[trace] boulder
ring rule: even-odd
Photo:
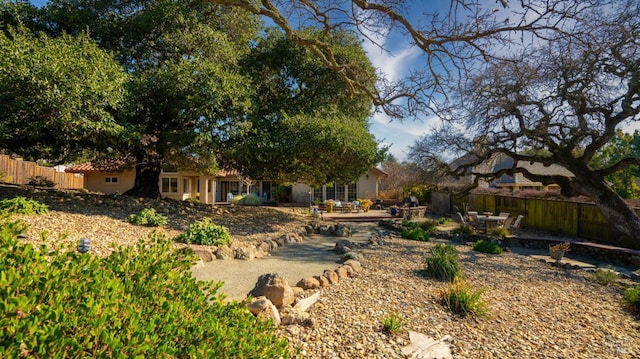
[[[338,224],[337,226],[336,224],[334,231],[334,235],[340,237],[349,237],[351,236],[351,232],[350,228],[344,225],[340,224]]]
[[[357,273],[357,272],[361,271],[362,267],[361,263],[359,261],[351,259],[350,259],[346,261],[345,260],[344,265],[348,265],[352,267],[353,271]]]
[[[344,265],[340,267],[343,268],[346,272],[348,276],[348,277],[352,277],[356,274],[355,273],[352,267],[348,265]]]
[[[192,249],[194,254],[201,258],[204,262],[210,262],[214,260],[216,258],[213,253],[211,249],[205,247],[201,247],[199,246],[197,247],[193,247]]]
[[[344,254],[350,252],[355,248],[355,244],[348,240],[344,239],[337,241],[334,247],[333,251],[338,254]]]
[[[337,275],[339,279],[344,279],[349,277],[347,270],[343,267],[350,267],[348,266],[342,266],[334,270]]]
[[[314,234],[315,232],[315,228],[311,225],[306,225],[305,228],[306,233],[309,235]]]
[[[309,313],[293,308],[282,314],[281,321],[283,325],[289,325],[296,324],[301,325],[307,327],[311,327],[314,325],[314,321],[311,318]]]
[[[256,252],[255,247],[251,246],[244,246],[240,247],[237,247],[234,251],[234,257],[235,259],[244,260],[251,260],[255,258],[256,256]]]
[[[293,290],[289,285],[286,279],[280,276],[277,273],[263,274],[259,277],[255,286],[249,293],[253,297],[265,296],[268,299],[279,309],[282,305],[288,305],[294,302],[295,299]]]
[[[329,287],[331,283],[330,284],[329,279],[323,276],[314,276],[315,279],[318,280],[319,283],[321,288],[324,287]]]
[[[304,289],[298,286],[293,286],[295,287],[291,287],[293,291],[294,297],[302,297],[300,296],[304,295]]]
[[[258,243],[256,247],[257,252],[258,251],[261,251],[267,253],[271,251],[272,249],[270,243],[266,241],[261,241],[263,242]]]
[[[311,289],[316,289],[320,288],[320,284],[319,280],[313,277],[307,277],[302,279],[295,285],[302,288],[306,290]]]
[[[323,277],[324,277],[328,279],[330,284],[333,284],[338,283],[339,279],[338,275],[333,271],[331,270],[325,270],[323,273]]]
[[[225,245],[220,247],[216,250],[215,255],[217,259],[225,260],[229,260],[234,258],[234,254],[232,250],[229,246]]]
[[[248,310],[255,315],[260,318],[271,319],[276,327],[280,326],[281,322],[280,314],[274,304],[270,300],[263,296],[253,299],[248,305]]]
[[[362,260],[363,257],[361,253],[355,251],[352,251],[345,253],[341,256],[341,260],[343,263],[349,260],[354,260],[358,261]]]

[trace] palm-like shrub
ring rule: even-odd
[[[431,248],[428,255],[425,260],[425,267],[423,271],[426,274],[437,279],[448,281],[453,281],[454,278],[460,274],[461,270],[458,259],[458,252],[454,246],[446,244],[438,244]]]

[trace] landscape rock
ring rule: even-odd
[[[337,274],[334,271],[330,270],[325,270],[323,273],[323,277],[327,278],[328,279],[330,284],[334,284],[339,282],[339,278]]]
[[[342,224],[338,224],[337,226],[336,224],[334,231],[333,231],[335,236],[342,237],[349,237],[351,236],[351,232],[350,228]]]
[[[352,267],[348,265],[345,265],[341,266],[346,272],[349,278],[355,276],[355,273]]]
[[[320,284],[319,280],[313,277],[306,277],[302,279],[295,285],[302,288],[306,290],[312,289],[316,289],[320,288]]]
[[[344,279],[349,277],[347,270],[343,267],[351,267],[349,266],[341,266],[334,271],[340,279]]]
[[[281,325],[281,318],[279,312],[275,306],[270,300],[263,296],[252,299],[251,303],[248,304],[248,310],[255,315],[260,318],[271,319],[276,327]]]
[[[298,286],[294,286],[292,287],[293,293],[295,297],[299,297],[303,295],[304,295],[304,289]]]
[[[337,254],[344,254],[352,251],[353,248],[355,248],[355,244],[348,240],[344,239],[337,241],[334,247],[333,251]]]
[[[282,314],[281,321],[282,325],[295,325],[293,324],[301,325],[305,327],[313,327],[314,323],[313,319],[311,318],[309,313],[293,308]]]
[[[351,266],[354,272],[359,272],[362,270],[362,266],[360,262],[356,260],[351,259],[344,262],[344,265],[348,265]]]
[[[249,246],[243,246],[236,248],[234,251],[234,257],[235,259],[244,260],[251,260],[255,258],[256,256],[256,251],[255,247]]]
[[[295,298],[293,290],[289,285],[286,279],[280,276],[277,273],[263,274],[259,277],[255,286],[250,292],[249,294],[254,297],[264,296],[268,299],[278,308],[284,305],[288,305],[294,302]]]
[[[215,253],[216,258],[222,260],[230,260],[234,258],[234,252],[229,246],[225,245],[218,248]]]
[[[341,260],[343,263],[349,260],[354,260],[359,261],[363,259],[363,257],[361,253],[360,252],[352,251],[347,253],[346,253],[341,256]]]
[[[323,276],[314,276],[315,279],[318,280],[319,283],[321,288],[328,287],[329,287],[331,283],[330,283],[328,278]]]

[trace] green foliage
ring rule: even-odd
[[[640,157],[640,133],[637,129],[633,134],[625,133],[618,129],[615,136],[593,156],[590,165],[597,169],[605,168],[627,157]],[[605,179],[620,196],[627,199],[632,198],[638,198],[640,195],[640,189],[635,181],[640,175],[640,168],[635,164],[630,164],[613,173],[606,176]]]
[[[10,183],[13,180],[11,176],[7,175],[5,172],[1,171],[0,172],[0,182],[6,183]]]
[[[418,224],[415,222],[409,220],[403,219],[400,224],[402,226],[407,228],[408,229],[413,229],[418,227]]]
[[[129,77],[107,52],[101,49],[87,34],[80,32],[75,37],[66,34],[52,39],[42,33],[38,36],[32,35],[27,29],[21,27],[0,33],[0,144],[32,160],[46,158],[57,161],[73,160],[83,155],[84,149],[97,147],[106,148],[107,141],[116,139],[124,128],[114,120],[114,109],[120,108],[125,96],[124,85]]]
[[[501,227],[494,227],[496,228],[491,228],[488,232],[489,235],[494,237],[503,238],[501,239],[507,238],[510,234],[507,228]]]
[[[145,208],[138,214],[131,214],[128,218],[128,222],[136,225],[153,227],[162,226],[167,223],[167,217],[156,212],[155,208]]]
[[[630,311],[637,314],[640,314],[640,286],[631,286],[626,288],[624,292],[623,296],[625,303]]]
[[[2,211],[13,214],[24,214],[28,215],[37,214],[43,214],[48,213],[48,206],[30,198],[28,199],[24,197],[19,196],[9,199],[4,199],[0,201],[0,211]]]
[[[429,241],[429,235],[427,232],[420,228],[415,228],[407,230],[406,230],[401,233],[401,237],[407,239],[421,241]]]
[[[427,219],[418,223],[418,227],[422,229],[428,233],[433,233],[436,231],[436,227],[438,223],[437,221]]]
[[[444,304],[453,312],[462,316],[468,316],[473,315],[478,316],[485,315],[488,311],[488,305],[481,297],[485,290],[482,289],[474,291],[462,278],[457,277],[449,287],[441,292],[441,298]]]
[[[441,225],[443,225],[452,222],[452,219],[448,217],[439,217],[437,220],[437,222]]]
[[[401,316],[394,313],[392,313],[382,318],[383,331],[387,333],[392,333],[394,334],[402,331],[405,325],[404,319]]]
[[[3,291],[0,325],[3,329],[0,345],[0,356],[8,358],[29,357],[52,358],[117,357],[184,358],[189,357],[216,358],[275,358],[288,356],[286,341],[277,336],[272,323],[256,318],[246,310],[246,303],[238,302],[225,303],[217,293],[221,283],[197,281],[187,273],[196,259],[190,255],[186,256],[173,249],[171,242],[158,235],[152,235],[149,241],[140,241],[135,247],[121,248],[105,259],[73,251],[64,253],[33,248],[30,244],[23,244],[1,230],[0,247],[0,287]]]
[[[334,210],[336,203],[334,200],[330,199],[324,201],[325,206],[327,213],[332,213]]]
[[[611,268],[598,268],[588,274],[589,278],[593,281],[599,284],[607,286],[616,283],[619,277],[619,275]]]
[[[502,249],[499,245],[488,240],[480,240],[473,245],[473,249],[480,252],[492,254],[500,254],[502,253]]]
[[[463,236],[470,236],[474,234],[475,232],[473,228],[469,225],[464,224],[460,224],[460,226],[456,228],[455,228],[450,232],[453,234],[459,234]]]
[[[262,198],[253,194],[249,194],[247,195],[243,195],[235,196],[233,200],[234,205],[235,204],[244,205],[258,205],[262,204]]]
[[[213,245],[218,246],[230,244],[232,240],[226,227],[214,224],[209,217],[196,222],[189,226],[186,232],[182,233],[174,238],[175,241],[190,244]]]
[[[432,277],[445,281],[453,281],[453,279],[461,273],[460,265],[458,259],[458,252],[454,246],[440,243],[430,249],[429,254],[425,260],[425,266],[423,273]]]

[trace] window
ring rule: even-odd
[[[316,200],[316,199],[320,202],[324,201],[323,200],[323,195],[322,187],[318,187],[320,188],[316,188],[312,191],[314,191],[313,196],[314,200]]]
[[[345,185],[343,184],[336,184],[335,187],[335,192],[336,200],[343,201],[345,200]]]
[[[162,186],[161,191],[164,193],[177,193],[178,191],[178,178],[176,177],[165,177],[167,178],[162,178]]]
[[[336,200],[335,192],[335,188],[334,185],[329,185],[331,186],[326,186],[326,199],[332,199]]]
[[[105,177],[105,183],[112,184],[117,184],[118,182],[118,177]]]
[[[349,184],[347,190],[348,199],[349,201],[353,201],[357,200],[357,184],[353,183],[355,184]]]

